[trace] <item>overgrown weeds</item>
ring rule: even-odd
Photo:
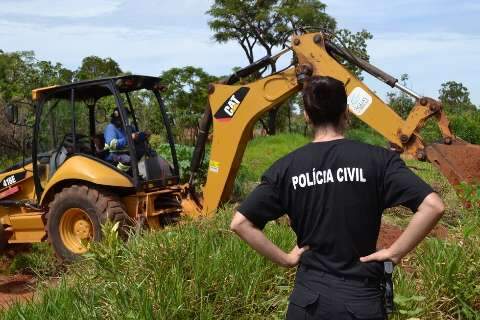
[[[93,245],[90,255],[69,267],[57,288],[41,288],[37,301],[15,306],[1,314],[0,319],[40,319],[51,318],[74,319],[252,319],[283,319],[287,304],[287,299],[293,284],[294,270],[286,270],[275,266],[256,254],[227,229],[234,208],[229,204],[213,218],[182,223],[159,232],[147,232],[132,236],[126,244],[118,239],[112,225],[105,227],[105,242]],[[466,210],[462,208],[452,187],[430,164],[407,160],[408,165],[438,191],[447,204],[447,212],[442,223],[449,228],[447,240],[427,239],[409,257],[409,269],[396,268],[395,277],[397,310],[392,319],[480,319],[480,210],[476,207]],[[271,163],[286,153],[304,144],[308,139],[302,136],[284,134],[254,140],[249,144],[238,181],[240,187],[239,198],[243,197],[258,181],[261,174]],[[273,223],[267,226],[266,231],[273,241],[286,249],[291,249],[296,239],[286,224]],[[387,213],[388,218],[403,226],[407,224],[412,214],[405,211],[392,210]]]
[[[41,277],[49,277],[58,274],[60,271],[59,265],[53,253],[51,246],[47,243],[37,243],[32,245],[31,249],[25,252],[21,252],[15,256],[10,264],[9,269],[9,273],[15,273],[32,274]]]
[[[55,289],[46,289],[40,303],[16,305],[3,315],[7,319],[26,318],[30,319],[57,318],[74,316],[78,318],[88,317],[102,319],[152,319],[193,319],[281,318],[286,308],[287,296],[293,277],[292,272],[276,267],[257,255],[227,229],[232,210],[229,206],[220,212],[215,219],[194,222],[170,228],[161,232],[133,236],[128,243],[121,242],[113,231],[105,229],[105,241],[94,245],[84,260],[72,266],[60,286]],[[267,228],[268,235],[283,248],[288,249],[294,245],[294,237],[286,225],[273,224]]]

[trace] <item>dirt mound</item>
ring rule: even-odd
[[[379,237],[377,241],[377,249],[386,248],[390,247],[396,239],[400,236],[403,231],[402,229],[396,226],[389,224],[383,222],[381,225]]]
[[[377,243],[377,249],[388,248],[401,234],[404,230],[396,226],[382,221],[379,237]],[[434,237],[443,240],[447,239],[448,235],[448,229],[444,226],[439,224],[430,232],[429,237]]]

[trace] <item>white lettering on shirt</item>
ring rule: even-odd
[[[317,184],[322,184],[323,182],[322,176],[322,172],[321,171],[317,171],[316,174],[316,180]]]
[[[341,168],[340,167],[337,171],[337,178],[338,182],[342,182],[344,181],[343,174],[343,169]]]
[[[302,186],[302,188],[306,186],[306,178],[304,174],[300,174],[302,175],[299,175],[299,184],[301,188]]]
[[[335,175],[333,174],[331,169],[321,170],[316,170],[314,167],[311,172],[307,172],[297,175],[291,177],[292,183],[294,190],[297,190],[297,187],[303,188],[307,187],[311,187],[317,185],[339,182],[340,183],[354,183],[359,182],[364,183],[368,180],[365,178],[363,168],[357,168],[345,167],[343,168],[338,168]],[[336,177],[336,180],[333,178]]]
[[[298,183],[298,176],[293,176],[292,179],[292,183],[295,190],[296,190],[296,186]]]

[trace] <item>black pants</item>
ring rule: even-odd
[[[322,272],[317,270],[311,269],[301,266],[297,271],[295,287],[290,297],[290,302],[287,313],[287,320],[303,320],[310,319],[321,320],[325,319],[332,320],[345,320],[362,319],[381,320],[386,319],[383,303],[383,293],[380,285],[380,281],[372,281],[356,279],[347,279]]]

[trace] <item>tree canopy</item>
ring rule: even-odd
[[[370,33],[365,30],[356,33],[343,29],[337,29],[337,24],[334,18],[325,12],[327,5],[317,0],[215,0],[207,12],[212,18],[209,22],[209,26],[214,33],[213,38],[220,43],[231,41],[237,42],[243,50],[249,63],[251,63],[259,58],[255,56],[259,49],[263,49],[263,55],[272,55],[274,48],[283,46],[288,37],[299,28],[306,27],[320,27],[336,34],[340,41],[363,58],[368,60],[367,47],[366,41],[372,37]],[[269,134],[275,134],[277,110],[273,109],[269,113],[268,125],[266,129]],[[345,63],[348,68],[358,76],[360,76],[360,70],[351,64]],[[271,65],[270,72],[276,72],[276,65]],[[264,74],[258,74],[258,78]]]
[[[470,93],[468,89],[460,82],[453,81],[449,81],[442,84],[439,93],[439,98],[443,105],[446,110],[454,112],[459,112],[471,110],[475,110],[476,108],[470,99]]]
[[[88,56],[83,59],[81,65],[76,73],[76,78],[79,80],[84,80],[101,78],[105,77],[121,75],[123,72],[117,62],[111,58],[103,58],[96,56]]]
[[[266,54],[271,54],[274,47],[282,45],[286,35],[296,28],[308,25],[323,26],[333,31],[336,26],[335,20],[324,12],[327,5],[315,0],[284,1],[272,0],[259,1],[255,0],[216,0],[207,12],[213,19],[209,21],[209,25],[214,33],[214,39],[220,43],[231,41],[237,41],[244,51],[249,62],[255,61],[254,48],[258,46],[262,47]]]
[[[174,126],[178,129],[182,128],[186,128],[195,130],[189,134],[196,134],[196,129],[203,113],[208,100],[208,84],[217,81],[218,77],[213,76],[207,73],[202,69],[191,66],[187,66],[182,68],[172,68],[161,73],[162,82],[166,85],[166,90],[162,93],[166,107],[172,114],[176,122],[182,126]]]

